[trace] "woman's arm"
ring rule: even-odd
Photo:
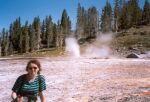
[[[16,92],[12,91],[11,97],[13,100],[17,98],[17,96]]]
[[[44,91],[40,92],[39,94],[41,102],[46,102],[46,98],[44,94]]]

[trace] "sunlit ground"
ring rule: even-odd
[[[60,57],[55,58],[39,58],[42,64],[43,69],[42,73],[46,79],[47,89],[45,93],[46,95],[47,102],[149,102],[150,100],[150,60],[146,59],[109,59],[87,58],[73,58],[65,57],[67,58]],[[12,87],[17,77],[22,74],[26,73],[25,68],[26,64],[29,59],[0,59],[0,88],[1,92],[0,97],[0,102],[10,102],[11,100],[10,96]],[[146,101],[140,101],[144,99]]]

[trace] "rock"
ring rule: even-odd
[[[117,101],[118,102],[150,102],[150,97],[146,96],[134,96],[132,95],[128,97],[125,97]]]
[[[125,57],[128,58],[139,58],[139,56],[137,54],[133,53],[130,54]]]

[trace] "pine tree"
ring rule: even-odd
[[[14,51],[13,46],[13,41],[12,37],[13,33],[13,24],[10,24],[9,33],[10,34],[9,37],[10,44],[9,47],[9,55],[12,55],[13,53],[13,49]]]
[[[47,48],[50,48],[51,44],[52,46],[53,37],[53,33],[52,29],[53,25],[51,16],[47,16],[46,19],[46,43],[47,41],[46,45],[47,43]]]
[[[21,22],[20,17],[16,19],[13,23],[13,29],[11,35],[11,36],[13,40],[12,39],[13,46],[15,51],[19,51],[21,48],[20,49],[19,45],[18,41],[19,43],[19,38],[21,31]]]
[[[35,49],[38,50],[40,49],[41,43],[41,29],[40,18],[39,17],[35,17],[33,23],[35,31],[35,35],[36,39],[33,40],[37,41],[35,43]]]
[[[13,45],[11,41],[10,43],[9,41],[9,46],[8,51],[9,55],[12,55],[13,53]],[[10,41],[10,39],[8,40]]]
[[[61,25],[63,28],[63,32],[66,36],[67,34],[67,28],[68,24],[67,26],[68,22],[67,20],[69,19],[67,19],[68,17],[66,9],[64,9],[62,15],[61,21]]]
[[[59,34],[60,32],[59,37],[59,46],[61,49],[64,45],[64,38],[65,40],[63,32],[63,28],[60,24],[59,29]]]
[[[72,35],[71,34],[71,30],[72,26],[71,25],[71,21],[68,15],[67,19],[68,23],[67,26],[68,24],[68,29],[67,33],[68,31],[68,36]]]
[[[35,40],[36,38],[34,26],[33,24],[29,26],[29,37],[30,35],[29,39],[30,37],[29,42],[30,48],[30,52],[33,52],[35,50],[36,46],[36,41]]]
[[[119,4],[120,0],[115,0],[114,14],[114,31],[118,32],[116,31],[118,31],[119,22],[120,12],[119,13],[120,9]]]
[[[71,26],[71,22],[66,10],[65,8],[62,13],[61,22],[61,26],[63,29],[64,39],[69,36],[70,36],[71,27],[69,26]]]
[[[87,10],[84,10],[84,7],[83,10],[83,29],[84,27],[83,32],[82,38],[88,38],[90,30],[89,29],[89,23],[90,23],[89,19],[89,15],[87,14],[89,14]]]
[[[112,9],[110,4],[107,0],[106,5],[103,10],[102,12],[101,21],[101,26],[102,32],[107,32],[112,31]]]
[[[128,19],[127,17],[128,21],[128,26],[130,27],[134,26],[139,25],[139,24],[141,17],[141,10],[138,4],[138,0],[132,0],[128,1],[127,9],[128,15]]]
[[[57,26],[56,39],[56,48],[62,48],[64,44],[64,38],[63,29],[59,21],[57,22]]]
[[[70,36],[71,26],[71,22],[66,10],[65,8],[62,13],[61,22],[59,27],[60,37],[61,37],[60,40],[60,45],[61,47],[65,45],[65,38],[66,38]]]
[[[23,35],[23,28],[22,26],[21,31],[19,35],[19,46],[18,44],[19,48],[18,51],[19,53],[23,53],[24,48],[23,45],[24,36]]]
[[[76,29],[77,27],[76,31],[76,35],[78,39],[83,38],[88,38],[95,37],[96,34],[98,30],[98,17],[99,19],[98,15],[98,12],[96,8],[95,6],[94,8],[94,6],[90,8],[86,11],[83,6],[82,8],[79,3],[78,5],[77,14],[77,20]]]
[[[26,21],[24,28],[24,51],[25,53],[29,52],[29,32],[28,25],[28,21]]]
[[[76,35],[77,39],[83,38],[84,36],[83,37],[84,33],[84,29],[85,23],[84,24],[85,20],[84,18],[85,16],[85,11],[83,6],[82,8],[79,2],[77,10],[77,17],[76,30]]]
[[[45,20],[43,20],[41,30],[42,36],[41,34],[41,39],[42,47],[45,47],[46,45],[46,24]]]
[[[149,24],[150,24],[150,2],[149,4],[148,0],[145,0],[145,2],[142,14],[142,24],[146,25]]]
[[[57,25],[55,24],[53,24],[53,46],[56,47],[56,43],[57,33]]]
[[[126,2],[124,2],[121,9],[121,13],[119,19],[119,29],[122,30],[123,29],[127,29],[128,27],[128,17],[127,10],[127,6]]]
[[[5,40],[6,32],[4,27],[2,30],[2,35],[1,48],[1,55],[4,56],[5,56],[5,54],[4,50],[6,45],[5,44]]]
[[[60,26],[60,22],[58,20],[57,24],[56,28],[57,26],[56,31],[56,48],[59,48],[60,43],[59,45],[60,34],[59,30]]]
[[[93,37],[91,38],[96,37],[96,33],[98,32],[98,12],[96,8],[97,7],[92,6],[94,7],[89,8],[88,11],[88,26],[89,30],[88,37],[90,38]]]
[[[8,48],[9,50],[9,32],[7,31],[5,32],[4,33],[4,40],[3,45],[4,43],[3,48],[4,48],[3,51],[3,55],[5,56],[9,55]]]

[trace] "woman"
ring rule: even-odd
[[[46,90],[46,87],[45,80],[44,76],[40,75],[41,67],[41,65],[39,61],[35,59],[31,60],[27,63],[26,69],[27,73],[28,74],[24,74],[20,76],[19,76],[14,85],[12,89],[12,93],[11,96],[13,100],[12,102],[36,102],[37,100],[37,96],[41,96],[40,97],[41,102],[46,102],[44,94],[44,90]]]

